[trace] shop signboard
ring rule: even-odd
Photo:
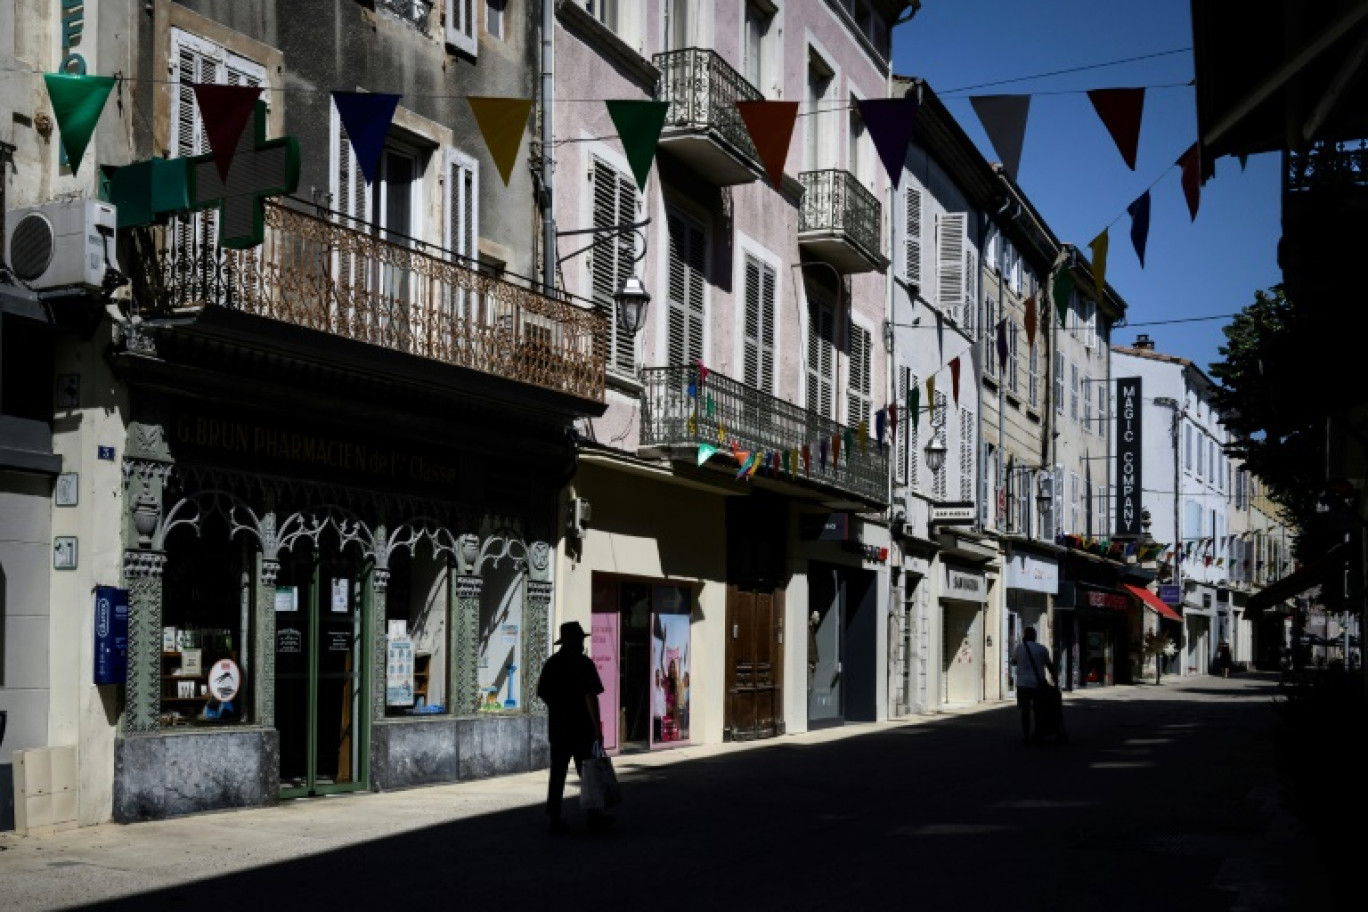
[[[1137,538],[1143,534],[1141,497],[1142,483],[1142,397],[1141,393],[1142,381],[1139,376],[1117,379],[1115,433],[1117,454],[1116,489],[1116,536]]]
[[[986,602],[987,598],[985,577],[981,574],[968,572],[947,566],[946,588],[943,597],[967,601],[980,602]]]
[[[929,523],[937,525],[972,525],[976,519],[976,505],[972,502],[935,503],[930,506]]]
[[[846,541],[850,536],[850,513],[836,512],[834,513],[806,514],[800,515],[800,535],[804,540],[827,541]]]
[[[1181,602],[1181,587],[1176,584],[1159,584],[1158,589],[1158,596],[1161,601],[1170,606],[1178,606]]]
[[[125,684],[127,679],[127,658],[129,615],[127,590],[108,586],[97,586],[95,592],[95,616],[94,683],[98,685]]]
[[[1014,589],[1053,594],[1058,592],[1059,584],[1057,562],[1022,553],[1016,553],[1011,555],[1006,564],[1006,587]]]

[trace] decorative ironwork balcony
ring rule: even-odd
[[[881,253],[881,206],[877,198],[850,172],[833,169],[800,173],[799,178],[804,190],[800,215],[798,240],[801,247],[830,263],[844,274],[887,269],[888,261]]]
[[[758,154],[736,107],[736,101],[763,101],[763,95],[714,51],[700,48],[689,48],[654,55],[653,62],[661,73],[659,100],[670,102],[659,144],[686,161],[705,179],[718,187],[754,182],[763,172]]]
[[[183,216],[141,238],[139,267],[134,273],[136,303],[143,316],[180,315],[210,307],[226,308],[599,402],[604,401],[607,316],[483,273],[413,239],[381,236],[341,225],[341,216],[326,218],[273,202],[266,205],[266,240],[260,247],[237,251],[217,247],[213,212]]]
[[[809,450],[808,466],[790,464],[789,472],[778,471],[778,476],[798,484],[824,487],[855,496],[868,504],[887,504],[888,454],[871,439],[860,441],[858,429],[848,427],[711,370],[702,381],[696,365],[644,369],[640,445],[644,448],[694,448],[703,443],[723,448],[722,438],[736,441],[739,449],[787,452]],[[842,440],[838,464],[829,449],[833,436]],[[827,459],[821,459],[821,441],[828,442]],[[763,477],[774,476],[773,470],[763,469],[756,473]]]

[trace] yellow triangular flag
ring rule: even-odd
[[[533,99],[469,96],[467,100],[473,112],[483,138],[503,182],[507,187],[533,104]]]
[[[1089,247],[1092,253],[1091,260],[1091,267],[1097,296],[1100,302],[1105,294],[1105,283],[1106,265],[1109,241],[1108,229],[1104,228],[1102,232],[1090,242]]]
[[[934,411],[936,406],[935,393],[935,380],[934,375],[928,377],[926,382],[928,411],[934,420]]]

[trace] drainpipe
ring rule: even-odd
[[[542,112],[541,135],[541,180],[539,204],[542,214],[543,248],[542,281],[544,292],[550,295],[556,287],[556,229],[553,205],[553,163],[552,148],[553,126],[553,66],[554,0],[542,0],[541,19],[541,92]]]

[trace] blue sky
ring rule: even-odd
[[[1104,228],[1110,226],[1107,280],[1129,304],[1126,324],[1114,330],[1112,343],[1131,345],[1138,333],[1149,333],[1162,353],[1189,358],[1205,370],[1217,358],[1227,320],[1144,325],[1140,324],[1234,313],[1253,301],[1254,293],[1281,281],[1275,250],[1280,233],[1279,156],[1265,155],[1249,159],[1246,170],[1233,158],[1218,159],[1215,177],[1203,186],[1197,220],[1191,221],[1174,162],[1196,140],[1196,113],[1189,0],[1156,0],[1138,4],[1074,0],[924,0],[921,12],[894,32],[894,72],[926,79],[989,161],[998,160],[967,98],[982,94],[1032,94],[1018,183],[1060,238],[1083,249]],[[1147,86],[1136,169],[1129,170],[1085,94],[1090,89]],[[1131,243],[1127,205],[1151,187],[1152,212],[1145,268],[1141,268]],[[1184,52],[1073,73],[958,91],[975,86],[1180,49]]]

